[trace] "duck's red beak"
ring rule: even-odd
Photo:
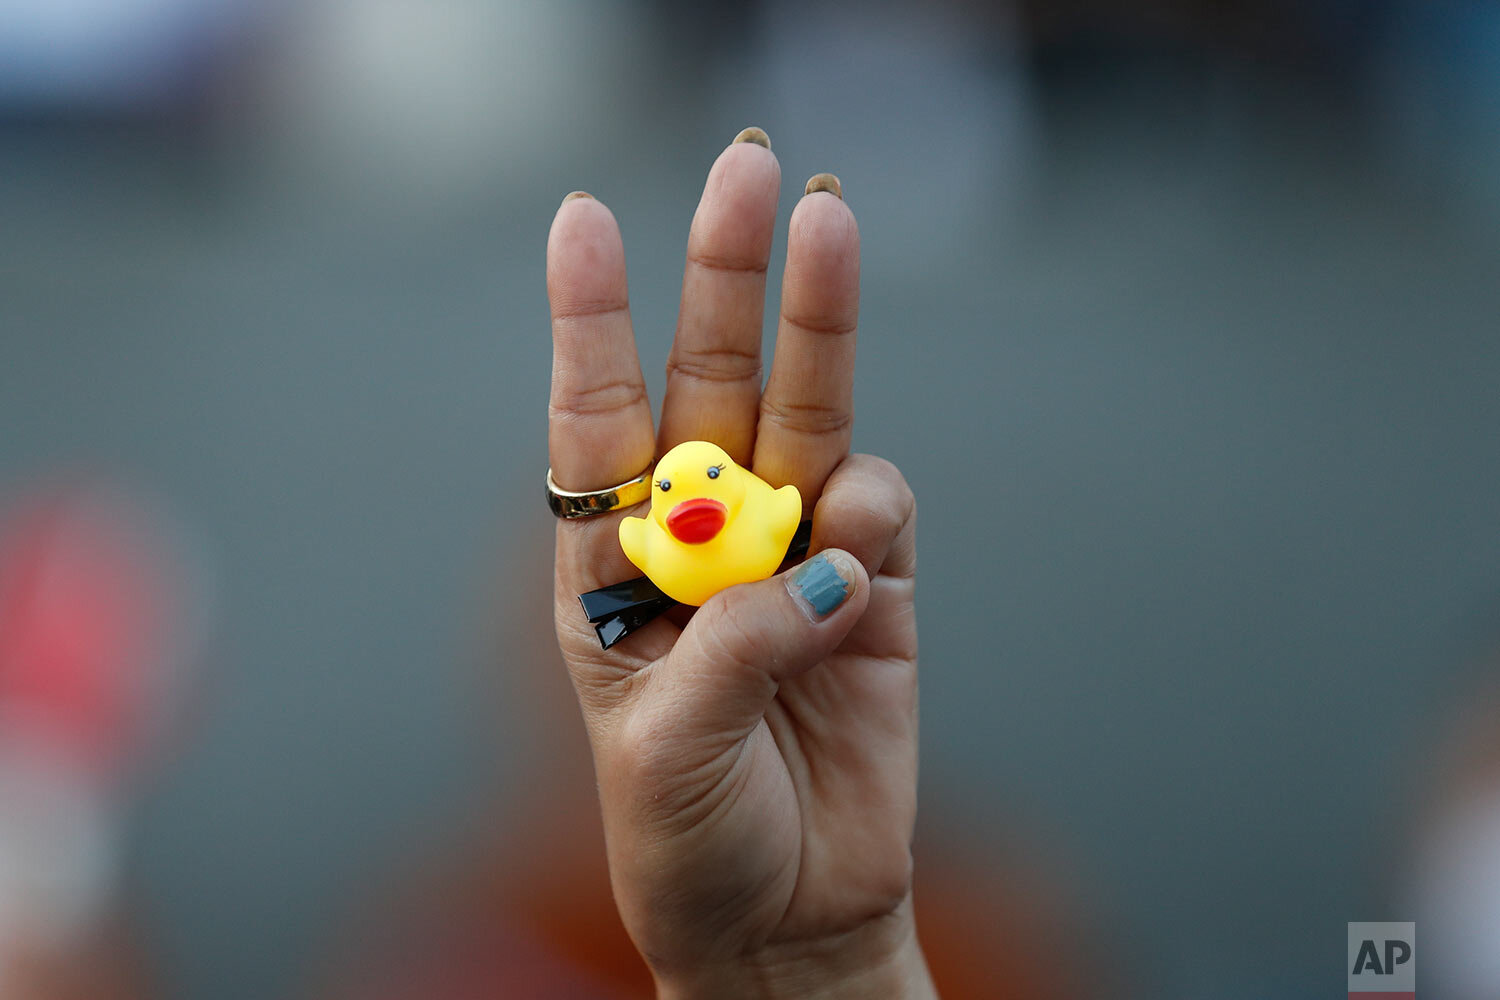
[[[697,498],[680,502],[668,514],[665,522],[668,529],[677,540],[690,544],[697,544],[709,541],[721,531],[727,521],[727,508],[720,502],[706,498]]]

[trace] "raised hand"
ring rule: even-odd
[[[859,236],[833,175],[815,175],[791,217],[774,363],[763,391],[760,351],[766,280],[781,173],[764,132],[747,128],[712,166],[689,236],[680,312],[657,434],[633,339],[621,236],[610,210],[582,192],[566,197],[552,225],[546,262],[554,347],[548,441],[553,480],[564,491],[597,491],[630,480],[682,440],[710,440],[774,487],[795,484],[814,523],[809,560],[779,577],[726,589],[706,602],[683,627],[661,618],[604,652],[575,595],[640,574],[620,550],[618,512],[557,522],[555,627],[592,739],[616,902],[664,997],[932,997],[911,914],[911,843],[916,807],[917,739],[914,499],[900,473],[884,459],[849,454],[859,282]]]

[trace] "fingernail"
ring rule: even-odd
[[[767,133],[761,128],[754,126],[750,126],[739,132],[733,140],[732,144],[746,142],[754,143],[767,149],[771,149],[771,142]]]
[[[571,192],[564,197],[563,204],[576,199],[588,199],[593,200],[593,196],[587,192],[579,190]]]
[[[836,175],[824,172],[816,174],[807,181],[804,191],[804,196],[820,191],[825,191],[834,195],[842,200],[842,194],[841,183]]]
[[[848,568],[843,566],[843,572],[827,554],[819,553],[803,563],[787,579],[787,589],[814,621],[825,618],[846,601],[852,590],[848,577]],[[834,558],[847,558],[837,553]]]

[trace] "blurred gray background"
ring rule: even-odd
[[[548,760],[506,754],[507,732],[529,724],[521,696],[477,706],[475,631],[503,601],[549,585],[543,479],[549,350],[542,249],[560,196],[584,187],[612,207],[624,231],[638,344],[654,392],[673,330],[686,232],[708,165],[743,125],[765,127],[784,168],[783,223],[808,174],[835,171],[861,226],[865,256],[855,446],[900,464],[921,502],[924,816],[980,839],[1019,829],[1065,870],[1144,997],[1337,995],[1345,921],[1394,919],[1390,874],[1429,750],[1474,664],[1500,632],[1500,347],[1500,16],[1490,4],[1176,5],[1125,19],[1104,7],[733,4],[343,0],[261,5],[179,3],[172,37],[119,43],[115,76],[86,53],[6,63],[0,119],[0,492],[67,468],[103,469],[166,495],[208,541],[221,586],[208,683],[181,754],[140,803],[130,869],[174,995],[236,1000],[286,995],[379,874],[491,793],[521,809]],[[38,52],[14,11],[3,53]]]

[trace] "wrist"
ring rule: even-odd
[[[937,1000],[915,930],[909,897],[896,911],[847,932],[808,941],[779,942],[730,961],[689,969],[655,970],[658,1000],[778,1000],[791,997],[818,1000],[879,997],[894,1000]]]

